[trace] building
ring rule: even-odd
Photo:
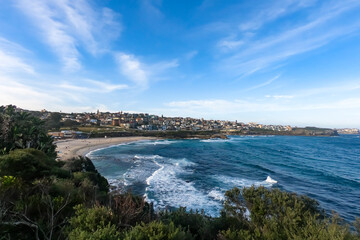
[[[118,118],[113,118],[112,121],[112,125],[115,126],[119,126],[120,124],[120,119]]]

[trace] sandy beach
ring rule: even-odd
[[[154,140],[157,138],[149,137],[118,137],[114,138],[100,138],[80,139],[76,139],[60,140],[55,142],[56,146],[57,146],[58,156],[61,160],[65,161],[74,157],[81,156],[85,155],[91,151],[102,148],[123,143],[125,143],[143,140]]]

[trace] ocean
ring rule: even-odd
[[[204,209],[205,213],[212,216],[219,216],[225,191],[235,187],[264,186],[269,188],[274,187],[288,191],[306,195],[317,200],[324,209],[329,213],[333,210],[346,220],[351,221],[360,216],[360,135],[343,135],[336,137],[267,136],[231,136],[224,140],[220,139],[202,140],[198,139],[182,140],[164,140],[142,141],[118,145],[93,151],[87,155],[93,162],[99,172],[107,178],[110,184],[133,193],[145,196],[146,200],[154,203],[155,209],[174,208],[182,206],[192,209]]]

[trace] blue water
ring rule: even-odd
[[[355,135],[350,136],[328,137],[261,136],[232,136],[227,140],[167,140],[143,141],[121,145],[95,151],[88,155],[93,161],[99,172],[105,176],[111,184],[127,190],[131,189],[133,193],[144,195],[147,200],[154,203],[155,208],[177,207],[182,206],[194,209],[204,209],[207,214],[215,216],[219,214],[222,204],[224,192],[232,187],[255,186],[277,187],[288,191],[304,194],[317,200],[322,208],[330,212],[334,210],[342,217],[349,221],[353,221],[356,216],[360,217],[360,137]],[[277,183],[266,181],[268,176]]]

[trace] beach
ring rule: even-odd
[[[80,156],[84,156],[88,153],[94,150],[119,144],[137,141],[144,140],[153,140],[158,139],[153,137],[138,137],[125,137],[103,138],[77,139],[73,139],[61,140],[55,142],[57,148],[58,156],[60,160],[65,161],[74,157]]]

